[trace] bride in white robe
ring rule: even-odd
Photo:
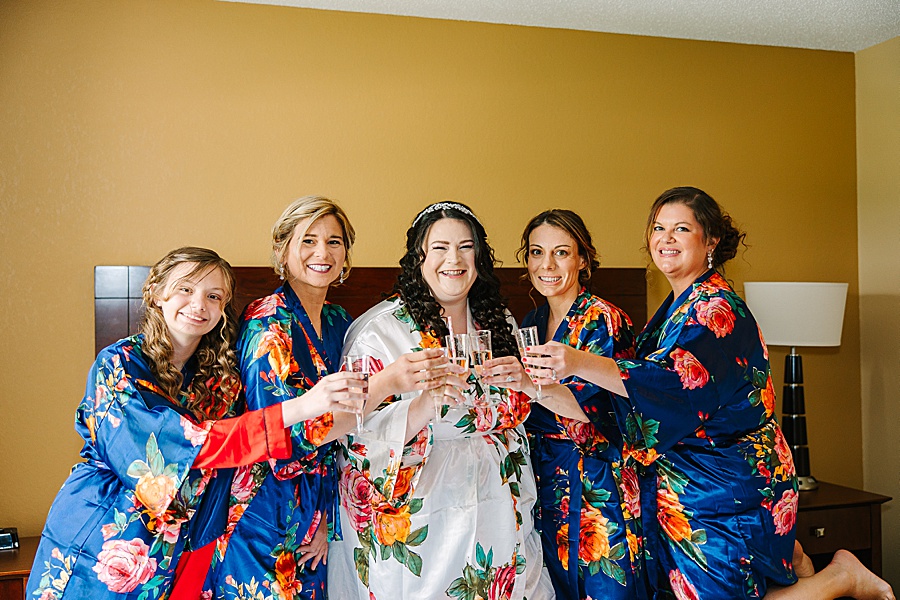
[[[429,206],[418,215],[407,235],[407,253],[401,261],[402,272],[395,287],[397,295],[376,305],[353,323],[345,339],[344,354],[367,354],[373,357],[375,372],[413,350],[438,346],[447,329],[441,317],[451,317],[456,334],[491,328],[496,359],[487,365],[493,376],[506,375],[510,388],[491,387],[488,401],[474,377],[449,375],[441,418],[436,420],[434,400],[430,392],[405,394],[387,399],[364,420],[368,432],[346,438],[339,452],[341,540],[330,543],[328,562],[328,597],[341,600],[412,600],[445,598],[499,600],[543,600],[554,596],[542,558],[540,541],[533,524],[532,510],[537,495],[522,423],[530,411],[528,396],[512,389],[530,389],[530,383],[515,355],[514,323],[501,304],[499,283],[493,273],[494,256],[481,225],[468,207],[447,201]]]

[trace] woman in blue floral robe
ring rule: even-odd
[[[532,447],[531,455],[539,494],[535,521],[542,538],[544,557],[558,598],[568,600],[641,598],[644,590],[639,571],[639,530],[640,506],[635,469],[623,465],[622,439],[612,413],[612,400],[608,391],[574,375],[542,390],[547,404],[534,403],[526,425]],[[537,326],[539,339],[558,342],[580,351],[619,359],[633,356],[633,335],[629,318],[621,310],[584,289],[599,264],[590,234],[579,215],[569,210],[552,209],[535,216],[525,227],[518,256],[524,260],[532,284],[548,301],[525,316],[522,327]],[[571,408],[567,411],[559,403],[568,396]]]
[[[677,188],[664,193],[651,208],[646,247],[674,290],[637,339],[636,359],[596,359],[592,380],[622,397],[614,403],[623,433],[625,461],[639,470],[647,579],[656,597],[686,599],[760,598],[770,586],[790,585],[796,581],[791,564],[798,499],[792,456],[774,416],[774,393],[765,344],[749,310],[716,269],[735,255],[743,236],[710,197],[695,188]],[[568,373],[565,348],[551,344],[535,350],[552,356],[535,363]]]
[[[333,441],[354,426],[356,417],[346,412],[329,412],[291,427],[291,457],[238,469],[231,488],[230,511],[226,533],[219,538],[205,590],[219,598],[290,599],[325,600],[327,541],[340,534],[336,518],[337,480],[334,464]],[[344,211],[330,199],[308,195],[289,205],[273,228],[273,261],[286,283],[269,296],[254,301],[247,307],[241,324],[237,351],[248,410],[274,406],[293,398],[302,401],[322,393],[341,393],[344,373],[339,373],[343,339],[352,319],[342,308],[324,301],[329,285],[343,281],[349,270],[349,251],[356,235]],[[406,391],[391,385],[412,385],[408,382],[388,381],[383,375],[370,378],[369,389],[372,395]],[[434,358],[438,353],[429,353],[416,360]],[[397,369],[384,375],[397,375]]]
[[[237,320],[232,303],[234,279],[229,265],[211,250],[183,248],[171,252],[152,268],[144,287],[145,315],[140,334],[120,341],[100,352],[88,377],[86,393],[76,412],[76,432],[84,439],[83,462],[75,466],[50,510],[28,583],[28,597],[34,600],[66,598],[129,598],[151,600],[167,595],[190,549],[197,550],[213,539],[224,525],[226,514],[215,507],[228,494],[215,494],[215,486],[231,481],[228,468],[289,455],[289,442],[285,426],[290,410],[260,410],[232,419],[220,419],[228,414],[240,388],[231,347]],[[207,518],[192,520],[201,509]]]

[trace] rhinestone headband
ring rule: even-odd
[[[473,212],[466,207],[458,203],[452,202],[440,202],[433,204],[422,211],[415,219],[412,224],[414,228],[420,219],[426,215],[432,212],[448,209],[453,209],[466,214],[470,216],[480,224],[480,221]]]

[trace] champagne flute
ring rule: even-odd
[[[363,354],[349,354],[344,357],[343,365],[346,371],[350,372],[363,374],[363,378],[358,380],[352,380],[348,387],[364,394],[368,394],[368,381],[371,370],[371,356]],[[363,416],[365,401],[357,402],[352,411],[356,418],[356,423],[355,434],[359,435],[371,431],[363,427]]]
[[[535,346],[540,344],[537,328],[536,326],[532,326],[518,329],[516,333],[516,338],[520,354],[523,357],[539,358],[545,356],[534,352],[526,352],[526,348]],[[538,374],[528,374],[536,387],[537,394],[535,399],[538,403],[543,400],[541,385],[537,384]],[[531,365],[530,370],[534,373],[535,367]]]
[[[464,369],[468,370],[469,366],[469,336],[466,334],[452,334],[445,336],[445,339],[448,361]],[[466,405],[470,404],[467,400]]]
[[[489,386],[485,386],[483,378],[484,372],[484,363],[492,359],[491,330],[482,330],[469,334],[469,339],[471,362],[476,375],[480,381],[483,394],[481,397],[476,397],[475,402],[476,406],[483,408],[487,407],[490,403]]]

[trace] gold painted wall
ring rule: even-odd
[[[897,589],[900,585],[900,443],[896,429],[900,421],[900,294],[900,259],[896,257],[900,233],[900,36],[856,54],[859,266],[862,412],[864,475],[866,489],[895,498],[882,509],[885,578]]]
[[[687,184],[701,186],[722,202],[749,232],[751,248],[736,259],[730,273],[741,291],[744,279],[849,280],[851,289],[841,349],[805,351],[813,466],[820,479],[862,485],[858,304],[854,65],[853,54],[222,3],[206,0],[58,1],[6,0],[0,6],[0,317],[0,399],[3,418],[0,455],[0,526],[18,526],[23,535],[35,535],[80,446],[71,424],[92,357],[92,266],[99,264],[149,264],[174,246],[189,244],[212,246],[238,266],[266,262],[268,230],[288,200],[307,193],[325,193],[341,200],[358,227],[357,265],[395,265],[410,219],[426,202],[449,197],[470,203],[482,217],[501,258],[511,264],[520,230],[531,215],[551,206],[580,210],[595,233],[606,266],[644,265],[640,239],[648,205],[664,188]],[[779,390],[784,348],[772,350]],[[653,291],[654,304],[665,290],[659,285]]]

